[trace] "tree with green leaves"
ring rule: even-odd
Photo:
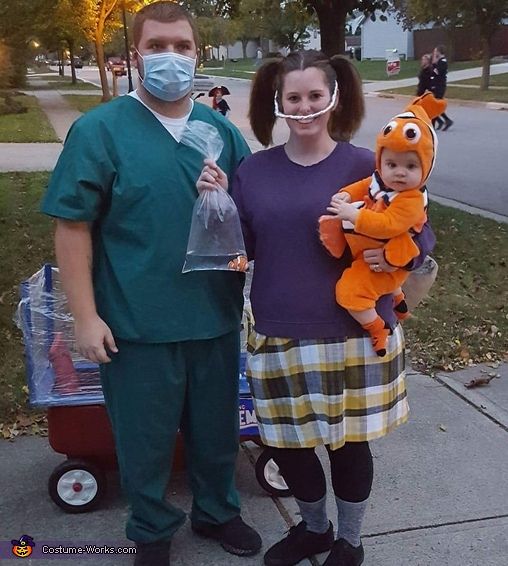
[[[10,87],[12,83],[13,73],[13,67],[11,62],[11,58],[10,47],[0,40],[0,89],[6,89]]]
[[[415,23],[424,24],[433,23],[438,26],[442,26],[449,31],[457,27],[472,28],[476,30],[480,39],[482,48],[482,69],[481,90],[487,90],[490,82],[491,41],[494,34],[501,25],[503,20],[508,17],[508,0],[394,0],[394,7],[398,13],[398,17],[406,27],[412,27]]]
[[[34,23],[40,1],[36,0],[0,0],[0,37],[6,47],[5,52],[11,66],[10,81],[9,83],[11,87],[23,87],[26,83],[26,66],[30,51],[29,46],[30,39],[34,37]]]
[[[77,83],[74,62],[76,43],[85,41],[86,35],[90,33],[89,28],[90,20],[86,4],[79,0],[40,0],[38,13],[34,24],[39,41],[45,45],[47,49],[55,50],[60,53],[59,58],[63,62],[62,49],[66,44],[68,49],[71,66],[71,75],[73,84]],[[60,68],[63,76],[63,64]]]
[[[234,21],[228,18],[213,17],[207,16],[198,16],[196,20],[200,38],[201,45],[199,47],[201,54],[201,58],[205,59],[206,47],[210,46],[214,47],[218,50],[221,45],[227,46],[235,41],[237,36],[237,28]]]
[[[242,0],[240,4],[238,12],[234,19],[236,26],[236,39],[242,42],[242,47],[243,57],[247,59],[247,45],[249,41],[259,38],[263,33],[265,13],[259,0]]]
[[[303,46],[305,42],[310,36],[308,29],[315,21],[315,17],[300,0],[288,0],[284,2],[277,0],[272,0],[265,3],[265,11],[261,26],[264,36],[269,38],[281,47],[285,47],[292,51]]]
[[[321,49],[326,55],[330,56],[344,53],[345,47],[345,28],[348,15],[352,15],[355,11],[363,13],[375,19],[377,11],[385,12],[389,8],[390,2],[387,0],[301,0],[307,7],[315,12],[318,18],[321,36]],[[381,15],[379,19],[386,19],[386,16]]]

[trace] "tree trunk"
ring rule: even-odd
[[[455,59],[455,25],[448,27],[445,29],[447,41],[446,42],[446,56],[449,66]]]
[[[312,3],[318,17],[320,27],[321,39],[321,50],[329,57],[339,54],[343,54],[345,50],[345,34],[346,12],[344,5],[338,6],[332,2]]]
[[[105,67],[104,52],[104,47],[102,41],[102,34],[97,31],[95,41],[95,45],[97,62],[101,83],[102,93],[103,93],[101,101],[104,102],[111,100],[111,95],[106,71]]]
[[[490,54],[491,50],[490,41],[489,37],[482,37],[482,73],[480,90],[484,91],[488,90],[490,82]]]
[[[64,59],[63,49],[59,48],[57,52],[58,54],[58,61],[59,61],[58,65],[59,75],[63,77],[65,76],[64,69],[65,62]]]
[[[247,57],[247,48],[248,40],[243,39],[241,40],[242,46],[242,50],[243,58],[246,59]]]
[[[71,40],[68,40],[69,52],[70,56],[71,70],[71,82],[73,85],[77,83],[76,76],[76,72],[74,62],[74,42],[71,38]]]

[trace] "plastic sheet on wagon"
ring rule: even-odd
[[[73,318],[68,309],[66,297],[62,289],[57,268],[50,265],[44,265],[40,270],[20,285],[20,299],[15,318],[16,323],[23,333],[26,361],[27,380],[29,392],[29,401],[32,406],[46,407],[51,406],[86,405],[104,402],[98,365],[82,357],[77,351],[75,347]]]

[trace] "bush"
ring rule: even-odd
[[[16,100],[9,94],[0,94],[0,116],[4,115],[13,114],[27,113],[27,109],[23,104]]]
[[[0,41],[0,88],[9,88],[12,84],[12,80],[14,71],[13,68],[11,58],[10,48],[4,43]]]

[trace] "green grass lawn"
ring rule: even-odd
[[[209,61],[205,63],[203,69],[199,69],[197,73],[215,76],[233,77],[236,78],[252,79],[257,68],[255,62],[251,57],[246,59],[240,59],[235,62],[227,59],[225,67],[220,61]]]
[[[404,324],[411,357],[416,368],[430,372],[444,369],[454,369],[472,362],[484,362],[507,359],[508,349],[508,227],[490,220],[431,203],[430,216],[439,241],[433,255],[439,263],[438,277],[429,297],[414,311],[413,318]],[[53,261],[53,225],[51,220],[38,212],[39,202],[48,179],[47,173],[0,173],[0,223],[2,234],[2,269],[0,273],[0,435],[8,436],[14,422],[26,432],[37,432],[40,427],[40,412],[27,411],[22,337],[12,321],[18,301],[18,284],[38,270],[44,263]]]
[[[413,318],[405,323],[406,335],[414,365],[427,370],[452,369],[474,362],[508,359],[508,276],[508,226],[497,222],[431,202],[428,213],[438,240],[433,256],[439,264],[438,276],[428,299],[415,310]]]
[[[30,84],[30,76],[28,76],[29,81],[29,85],[27,86],[27,90],[45,90],[49,89],[64,90],[83,90],[100,91],[99,87],[93,84],[79,80],[78,78],[76,84],[73,84],[70,76],[62,77],[55,73],[52,74],[48,74],[43,77],[33,77]]]
[[[34,96],[19,95],[19,96],[12,97],[29,109],[26,113],[2,115],[0,117],[0,143],[21,142],[58,142],[59,140],[51,125]]]
[[[456,83],[448,83],[447,87],[446,98],[452,100],[463,100],[483,102],[489,102],[508,103],[508,90],[492,90],[482,91],[479,89],[456,86]],[[383,90],[383,94],[401,94],[415,96],[416,86],[405,87]]]
[[[24,388],[26,382],[21,334],[17,329],[12,320],[18,301],[18,284],[38,270],[44,262],[53,261],[52,222],[48,217],[38,212],[40,199],[48,179],[48,173],[2,173],[0,177],[0,228],[2,235],[2,268],[0,272],[0,424],[11,424],[24,412],[26,395]],[[2,426],[0,426],[0,439],[2,435]]]
[[[490,75],[490,86],[494,86],[499,87],[508,88],[508,73],[505,73],[497,75]],[[450,84],[457,85],[465,84],[470,85],[474,85],[479,87],[481,83],[481,78],[470,78],[472,79],[467,79],[460,81],[455,81]]]
[[[394,80],[418,76],[420,65],[418,60],[401,61],[401,70],[398,76],[388,77],[386,74],[386,62],[365,60],[360,62],[355,59],[353,61],[364,81],[389,80]],[[252,79],[256,67],[254,59],[251,58],[247,59],[239,59],[236,63],[228,60],[225,67],[218,61],[210,61],[205,63],[203,73],[219,76],[225,76]],[[467,61],[465,62],[458,62],[450,64],[450,71],[482,66],[480,61]],[[216,67],[216,69],[210,69],[207,67]]]
[[[101,95],[73,95],[65,94],[64,97],[75,109],[83,113],[84,113],[93,108],[101,103]]]

